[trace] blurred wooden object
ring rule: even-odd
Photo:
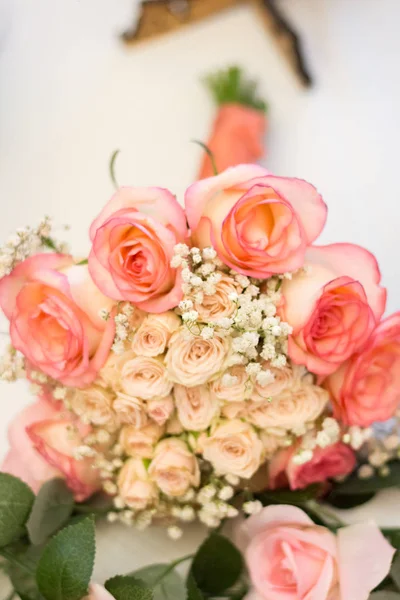
[[[275,37],[280,47],[302,84],[309,86],[313,83],[304,58],[299,36],[293,29],[276,4],[276,0],[142,0],[139,17],[137,23],[123,34],[124,41],[128,43],[134,43],[144,40],[151,39],[166,33],[170,33],[188,25],[193,24],[228,9],[250,3],[260,13],[265,24]]]

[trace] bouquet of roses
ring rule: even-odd
[[[336,531],[339,522],[317,505],[316,498],[371,497],[373,481],[391,477],[391,463],[400,448],[396,422],[400,384],[400,312],[383,319],[386,297],[375,257],[365,249],[349,243],[314,245],[324,226],[328,210],[316,188],[303,180],[277,176],[256,165],[243,164],[193,183],[184,194],[184,209],[170,190],[159,188],[120,187],[90,226],[91,251],[87,259],[66,252],[52,237],[48,218],[35,229],[22,229],[1,249],[0,305],[10,324],[11,344],[2,364],[3,379],[27,378],[37,399],[10,426],[11,449],[1,469],[23,480],[36,493],[47,480],[65,479],[64,493],[73,494],[77,511],[98,491],[111,499],[104,510],[110,522],[118,520],[142,529],[157,521],[165,524],[172,539],[182,536],[182,525],[197,519],[213,530],[240,513],[251,516],[242,528],[239,545],[245,546],[251,577],[259,596],[268,599],[363,600],[388,573],[393,552],[375,525],[340,530],[337,539],[322,524]],[[190,599],[221,595],[240,578],[231,565],[225,570],[236,575],[221,586],[204,579],[204,557],[223,554],[220,535],[214,533],[192,567],[188,585]],[[362,558],[378,564],[362,586],[355,578]],[[370,426],[394,417],[391,428],[381,437],[371,436]],[[317,524],[298,508],[265,506],[283,502],[306,508]],[[115,582],[108,587],[117,599],[152,596],[120,596]],[[39,588],[46,599],[54,600],[42,578]],[[246,586],[228,597],[244,597]],[[233,563],[241,562],[231,547]],[[286,587],[298,595],[283,595]],[[270,566],[266,577],[263,560]],[[359,468],[358,474],[340,482]]]

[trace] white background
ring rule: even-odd
[[[87,226],[112,193],[107,164],[114,148],[122,151],[117,164],[117,180],[122,184],[167,186],[180,196],[195,176],[201,152],[189,140],[206,138],[215,110],[200,80],[203,73],[235,62],[261,81],[261,88],[270,105],[267,166],[276,173],[306,178],[318,186],[329,206],[329,220],[321,242],[350,241],[365,245],[377,255],[389,293],[388,312],[399,308],[399,235],[400,200],[399,187],[400,71],[399,0],[281,0],[281,4],[303,36],[310,66],[316,78],[315,87],[307,91],[299,86],[273,41],[250,8],[243,7],[149,44],[126,49],[117,37],[133,18],[135,0],[0,0],[0,241],[17,227],[38,221],[45,212],[59,225],[71,223],[74,249],[78,253],[88,250]],[[155,533],[140,546],[141,534],[110,536],[111,549],[100,551],[102,576],[124,569],[165,556],[164,533]],[[10,418],[29,400],[24,385],[10,386],[0,385],[0,456],[6,452],[6,426]],[[380,520],[395,520],[397,496],[392,494],[392,509],[378,514]],[[189,536],[169,552],[179,555],[194,539]],[[142,549],[135,557],[134,546]]]

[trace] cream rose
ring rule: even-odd
[[[185,328],[181,328],[172,335],[166,357],[166,365],[170,379],[176,383],[190,387],[205,383],[218,373],[223,367],[229,348],[229,340],[217,334],[211,339],[206,340],[199,336],[195,336]]]
[[[71,399],[71,407],[74,413],[80,417],[84,422],[88,422],[94,425],[108,429],[114,429],[117,424],[117,419],[113,407],[114,395],[106,390],[102,387],[97,385],[93,385],[85,389],[81,390],[78,389],[73,392]]]
[[[254,391],[255,393],[252,399],[257,400],[258,397],[262,399],[273,398],[279,395],[286,390],[296,388],[301,384],[302,378],[307,372],[304,367],[295,365],[287,365],[280,369],[272,367],[266,362],[263,366],[264,369],[269,369],[274,377],[273,381],[263,386],[255,382]]]
[[[201,431],[207,429],[219,411],[219,401],[207,385],[196,386],[190,388],[180,385],[175,385],[174,390],[175,401],[179,420],[185,429],[191,431]]]
[[[253,427],[249,424],[236,419],[220,424],[209,437],[202,440],[201,447],[204,459],[210,462],[214,468],[217,474],[222,475],[229,474],[236,475],[242,478],[247,479],[251,478],[260,466],[262,458],[263,446]]]
[[[147,402],[147,408],[146,406],[147,415],[160,426],[165,424],[168,420],[172,414],[174,410],[174,404],[173,399],[171,395],[161,398],[156,398],[151,400]]]
[[[133,426],[126,426],[121,429],[119,441],[125,453],[129,456],[152,459],[154,454],[154,447],[163,434],[164,428],[155,423],[149,423],[140,429],[138,429]]]
[[[118,392],[113,404],[114,410],[117,415],[120,422],[123,423],[132,425],[137,429],[142,428],[147,422],[147,417],[144,408],[143,401],[132,396],[119,392]]]
[[[249,401],[247,409],[246,419],[260,429],[264,429],[272,427],[282,428],[288,430],[296,430],[307,423],[315,421],[316,418],[321,415],[329,400],[329,394],[319,386],[309,384],[305,384],[295,389],[289,389],[284,391],[269,402],[264,400],[260,401]]]
[[[241,418],[246,415],[247,402],[243,401],[244,402],[227,402],[221,407],[221,415],[228,419],[234,419]]]
[[[158,496],[158,492],[154,483],[150,480],[147,472],[142,460],[137,458],[130,458],[124,465],[120,471],[117,484],[118,488],[118,493],[128,507],[138,511],[143,510],[155,502]]]
[[[166,369],[162,361],[156,358],[134,356],[126,359],[121,368],[121,378],[120,382],[123,392],[129,395],[147,400],[156,397],[160,397],[167,396],[171,391],[172,387],[172,383],[169,379]]]
[[[234,314],[237,308],[236,304],[230,297],[231,294],[238,294],[242,291],[233,278],[227,275],[223,274],[220,281],[216,285],[216,290],[214,294],[209,295],[205,295],[202,302],[195,303],[195,309],[199,315],[199,320],[206,323],[210,323],[218,321],[220,319],[230,317]]]
[[[149,476],[163,493],[171,497],[178,497],[182,496],[192,487],[198,487],[200,480],[200,472],[198,463],[196,458],[189,449],[185,442],[176,438],[169,438],[160,442],[157,446],[155,452],[155,456],[149,467]]]
[[[253,389],[253,385],[250,378],[243,365],[236,365],[231,367],[210,384],[215,395],[220,399],[229,402],[241,402],[252,394]]]
[[[132,343],[132,349],[136,355],[140,356],[151,357],[157,356],[165,352],[168,342],[173,332],[179,328],[181,321],[177,315],[172,310],[158,315],[149,315],[143,322],[135,334]]]

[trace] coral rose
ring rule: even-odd
[[[356,460],[354,452],[351,448],[342,442],[339,442],[323,448],[314,448],[312,459],[300,465],[295,462],[294,457],[298,447],[292,447],[279,451],[273,458],[270,463],[269,474],[270,477],[269,486],[272,489],[289,486],[292,490],[298,489],[302,489],[313,483],[324,482],[331,478],[344,476],[350,474],[354,469],[356,465]]]
[[[186,328],[182,328],[174,333],[170,341],[165,361],[169,376],[172,381],[190,387],[205,383],[218,373],[222,369],[228,353],[229,347],[229,339],[216,334],[211,339],[206,340],[189,332]]]
[[[254,163],[264,155],[263,137],[266,127],[266,120],[264,112],[238,103],[227,103],[220,106],[210,139],[207,145],[213,154],[218,171],[222,171],[229,167],[244,163]],[[214,172],[210,157],[205,153],[199,175],[199,179],[210,177]]]
[[[93,466],[93,460],[88,458],[77,461],[74,457],[75,452],[82,443],[82,438],[89,433],[90,429],[78,421],[72,421],[70,413],[59,411],[55,405],[41,398],[25,409],[14,419],[9,428],[10,450],[2,466],[2,470],[23,479],[36,493],[44,482],[55,477],[60,477],[65,479],[68,486],[74,493],[75,499],[80,502],[87,498],[100,488],[101,484],[98,473]]]
[[[306,365],[311,372],[322,375],[327,375],[333,372],[354,353],[362,348],[385,309],[386,290],[380,286],[380,273],[374,256],[361,247],[350,244],[334,244],[329,246],[309,248],[306,255],[306,264],[312,268],[309,273],[297,274],[290,280],[285,280],[282,286],[283,304],[279,310],[280,317],[294,328],[289,338],[288,353],[294,363]]]
[[[243,549],[252,584],[254,588],[245,600],[367,600],[371,591],[385,578],[389,571],[395,550],[386,540],[376,525],[371,523],[359,524],[341,528],[336,536],[325,527],[315,525],[305,512],[294,506],[279,505],[265,507],[259,514],[252,516],[242,524],[238,533],[238,541]]]
[[[155,502],[158,496],[157,488],[149,478],[147,471],[142,460],[138,458],[130,458],[123,466],[119,474],[117,483],[118,489],[118,493],[128,507],[134,510],[143,510]]]
[[[158,443],[155,452],[155,456],[150,465],[149,470],[149,475],[163,493],[168,496],[173,497],[181,497],[192,487],[198,487],[200,480],[200,472],[197,460],[184,441],[176,438],[168,438]]]
[[[287,389],[277,396],[273,397],[270,401],[256,399],[247,403],[246,419],[258,428],[263,429],[274,427],[289,430],[295,430],[302,427],[306,424],[314,421],[321,415],[329,400],[329,394],[321,387],[309,384],[305,384],[293,389]]]
[[[98,286],[107,296],[116,300],[128,300],[147,312],[160,313],[178,305],[182,295],[180,272],[170,266],[176,244],[184,241],[188,235],[184,212],[173,195],[169,191],[159,188],[134,188],[124,187],[119,189],[92,224],[90,230],[92,248],[89,258],[89,268],[92,276]]]
[[[210,462],[218,475],[233,474],[245,479],[249,479],[256,472],[260,465],[263,451],[263,445],[252,426],[239,420],[232,420],[221,424],[212,432],[210,436],[199,440],[200,448],[202,452],[204,459]]]
[[[140,326],[134,336],[131,347],[134,353],[139,356],[150,357],[154,357],[164,353],[166,349],[169,340],[173,332],[180,327],[181,321],[177,315],[172,310],[158,315],[149,315]]]
[[[253,165],[240,165],[228,169],[215,177],[199,181],[188,188],[185,197],[186,214],[192,233],[193,243],[201,248],[213,246],[224,263],[242,274],[264,279],[273,274],[296,270],[303,265],[306,248],[315,240],[322,230],[326,217],[326,207],[319,194],[313,186],[303,180],[273,176],[260,167]]]
[[[206,384],[189,388],[179,385],[175,385],[174,390],[175,402],[177,410],[177,414],[180,421],[185,430],[190,431],[201,431],[207,429],[210,425],[212,421],[217,415],[219,411],[219,403],[217,398]]]
[[[125,453],[129,456],[144,458],[153,458],[155,446],[163,434],[164,430],[162,427],[155,423],[150,423],[139,429],[133,426],[125,426],[121,429],[119,441]]]
[[[335,372],[326,379],[323,384],[330,393],[334,406],[335,416],[347,425],[355,425],[366,427],[378,421],[385,421],[394,415],[400,403],[400,311],[382,321],[373,332],[366,345],[360,353],[354,355]]]
[[[33,366],[53,378],[71,387],[84,387],[92,382],[107,359],[114,337],[114,321],[111,317],[106,324],[98,315],[100,309],[111,309],[113,303],[101,294],[89,276],[87,266],[76,266],[71,256],[59,254],[38,254],[27,259],[15,267],[11,274],[0,280],[0,305],[10,322],[10,333],[13,346],[23,354]]]
[[[147,400],[156,397],[161,397],[166,396],[170,393],[173,384],[170,380],[166,369],[162,361],[157,358],[144,357],[131,355],[126,355],[124,359],[121,363],[120,380],[120,384],[124,393],[129,395]]]

